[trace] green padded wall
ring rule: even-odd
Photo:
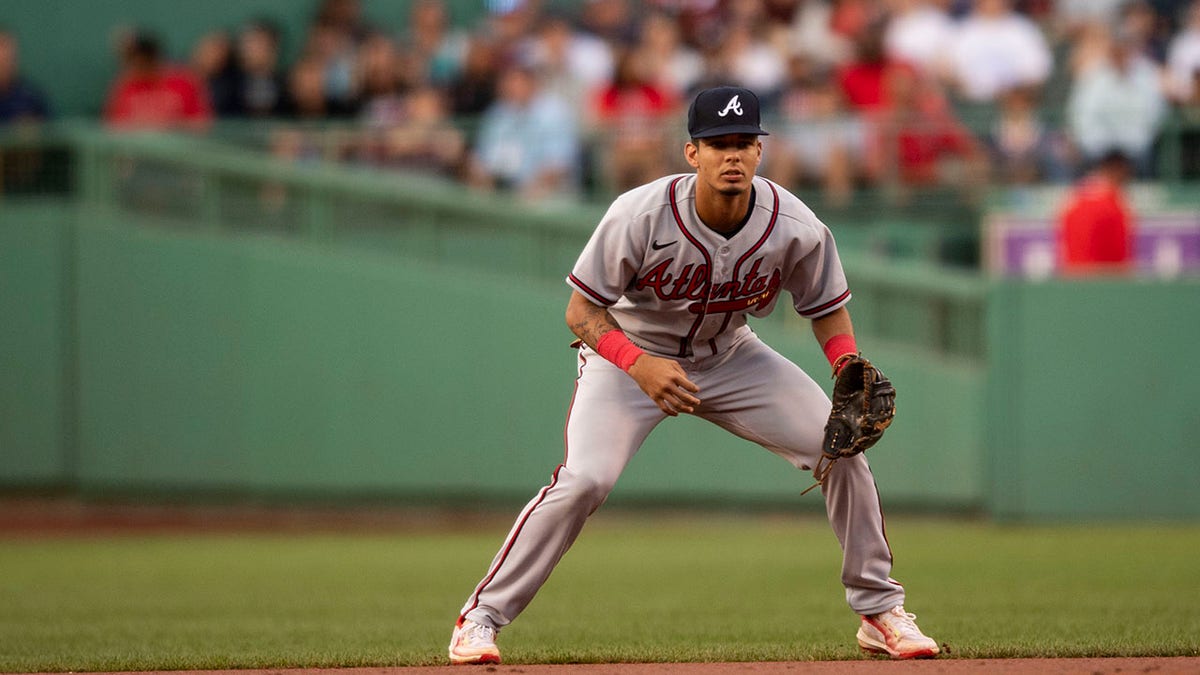
[[[1044,283],[998,282],[992,294],[989,331],[991,373],[987,427],[991,483],[989,501],[996,515],[1027,518],[1171,518],[1200,516],[1200,443],[1195,438],[1200,367],[1200,280],[1170,281],[1098,279]]]
[[[380,494],[524,498],[543,483],[562,456],[562,427],[576,369],[563,316],[568,287],[379,256],[271,240],[186,234],[154,229],[88,226],[80,228],[80,481],[89,489],[204,489],[256,493]],[[888,496],[911,503],[979,505],[984,483],[978,430],[982,383],[979,372],[877,345],[872,353],[887,364],[902,391],[901,416],[878,452],[877,477]],[[700,420],[669,420],[657,429],[618,487],[613,499],[794,500],[809,480],[781,460]],[[827,367],[804,322],[763,325],[767,338],[825,379]],[[950,409],[960,422],[930,444],[926,429]]]
[[[68,393],[68,308],[66,304],[68,223],[74,218],[73,208],[64,203],[6,204],[0,207],[0,484],[39,486],[66,484],[71,472],[68,447],[70,427]]]
[[[562,315],[568,288],[560,283],[297,240],[143,227],[88,212],[70,239],[76,207],[54,202],[9,202],[0,213],[0,484],[80,487],[89,490],[171,491],[334,496],[380,495],[413,499],[524,498],[544,482],[562,454],[561,430],[575,372]],[[1200,281],[1112,280],[1028,282],[991,281],[987,304],[986,361],[930,353],[864,333],[860,346],[883,366],[899,388],[897,421],[870,457],[886,502],[938,508],[982,508],[1002,518],[1182,518],[1200,516],[1200,454],[1191,438],[1200,358],[1192,342],[1200,330]],[[771,454],[695,419],[676,419],[657,429],[616,490],[614,501],[788,501],[819,509],[819,501],[797,497],[807,480]],[[829,387],[825,365],[804,321],[779,313],[755,329]]]

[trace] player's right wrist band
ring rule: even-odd
[[[633,344],[620,329],[607,332],[597,341],[596,352],[601,356],[623,370],[627,372],[639,356],[645,352]]]

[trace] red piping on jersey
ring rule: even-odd
[[[708,251],[688,230],[681,217],[675,195],[677,184],[685,177],[678,177],[670,183],[667,190],[672,213],[679,229],[687,240],[700,251],[705,261],[705,282],[703,292],[703,306],[686,337],[681,338],[678,356],[687,357],[687,348],[695,336],[700,326],[706,317],[707,306],[710,299],[712,284],[712,260]]]
[[[474,592],[471,606],[460,615],[460,620],[479,606],[479,596],[495,577],[505,562],[523,528],[534,511],[545,499],[550,490],[557,484],[559,473],[565,466],[565,462],[557,467],[553,473],[551,483],[543,488],[536,499],[521,516],[519,521],[505,545],[503,551],[492,569],[484,580],[479,585]]]
[[[594,300],[602,305],[609,306],[615,304],[615,300],[610,300],[605,297],[588,286],[581,281],[572,273],[568,275],[568,279],[573,284],[586,293]]]
[[[733,275],[733,281],[737,280],[741,265],[763,245],[769,237],[776,223],[778,215],[780,211],[780,201],[778,193],[774,185],[768,181],[766,181],[773,194],[774,200],[771,217],[763,234],[757,242],[739,258],[735,265]]]
[[[731,279],[735,282],[739,279],[740,266],[766,242],[773,230],[780,210],[780,199],[777,189],[770,181],[766,181],[774,197],[773,206],[771,216],[763,234],[758,241],[736,261]],[[715,337],[725,331],[731,322],[732,312],[727,312],[723,323],[709,343],[714,356],[717,352]]]
[[[806,318],[818,315],[825,310],[847,299],[850,295],[850,290],[848,289],[832,300],[810,309],[801,311],[798,313]]]

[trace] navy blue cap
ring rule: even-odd
[[[730,134],[769,135],[760,127],[760,110],[758,97],[751,91],[743,87],[722,86],[701,91],[692,102],[688,114],[688,130],[690,138],[698,139]]]

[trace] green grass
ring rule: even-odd
[[[261,536],[247,534],[0,540],[0,671],[55,671],[440,664],[457,609],[485,570],[508,525],[482,532]],[[853,636],[857,620],[844,605],[837,545],[824,520],[808,517],[652,517],[600,512],[525,614],[501,635],[506,663],[857,659]],[[1195,552],[1200,550],[1200,525],[1010,527],[968,522],[892,518],[888,527],[896,557],[894,575],[905,583],[922,627],[959,657],[1200,655],[1200,582]]]

